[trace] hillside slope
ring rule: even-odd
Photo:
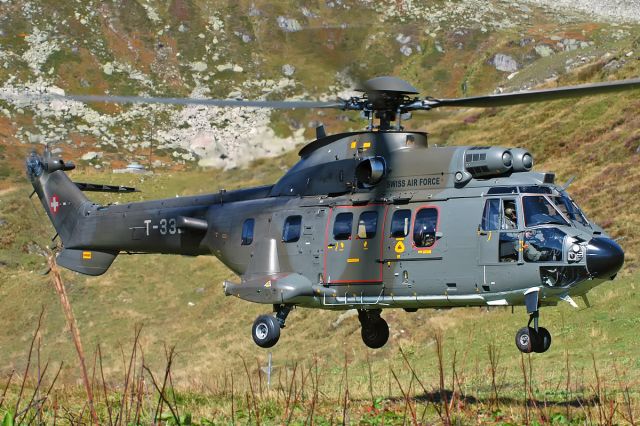
[[[578,312],[567,306],[544,309],[542,319],[555,336],[554,350],[539,357],[549,365],[562,362],[556,350],[568,349],[576,362],[587,365],[591,351],[599,358],[615,353],[624,367],[632,367],[639,361],[632,356],[635,341],[625,323],[633,322],[640,300],[637,290],[638,229],[637,166],[639,151],[638,95],[630,93],[574,102],[560,102],[491,111],[468,111],[433,125],[449,143],[518,145],[530,148],[538,161],[537,170],[554,170],[561,182],[573,174],[580,176],[570,189],[589,216],[607,228],[615,236],[627,236],[621,241],[628,258],[623,277],[592,292],[593,309]],[[120,345],[127,347],[136,324],[144,324],[143,339],[146,356],[157,363],[163,358],[163,344],[177,345],[181,355],[176,371],[177,377],[215,377],[230,368],[241,368],[242,359],[264,358],[266,351],[256,349],[250,338],[250,325],[255,317],[269,308],[222,296],[220,283],[231,275],[214,257],[190,258],[175,256],[122,256],[104,277],[89,278],[65,271],[64,275],[87,347],[102,342],[110,372],[118,372]],[[435,330],[444,328],[448,350],[471,338],[470,357],[483,357],[487,342],[496,342],[506,354],[517,354],[512,342],[514,331],[525,323],[526,316],[520,308],[514,316],[503,310],[464,309],[453,311],[426,311],[412,315],[399,311],[385,312],[393,333],[388,347],[380,351],[368,351],[361,345],[357,317],[332,312],[296,310],[273,354],[279,364],[307,359],[313,354],[339,365],[345,350],[360,364],[369,353],[380,369],[401,345],[412,349],[425,368],[430,368],[432,357],[429,345]],[[3,194],[0,215],[4,222],[0,252],[0,295],[14,306],[11,315],[1,319],[0,345],[7,350],[0,368],[7,370],[24,362],[24,345],[40,305],[48,306],[43,353],[50,358],[72,360],[72,348],[64,331],[63,319],[47,277],[40,276],[45,261],[37,254],[53,233],[39,206],[32,206],[26,197],[28,187],[18,183],[14,191]],[[228,171],[204,170],[147,176],[107,175],[89,170],[73,172],[74,179],[138,186],[143,193],[114,196],[117,201],[216,191],[272,182],[297,160],[294,152],[272,161],[261,160],[248,168]],[[562,82],[567,84],[606,78],[597,65]],[[617,79],[637,74],[640,68],[635,59],[608,77]],[[584,342],[596,338],[598,343],[590,346],[589,353],[583,351]],[[102,202],[114,197],[93,197]]]

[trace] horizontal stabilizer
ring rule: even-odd
[[[119,252],[106,252],[90,250],[63,249],[56,258],[56,261],[59,265],[71,270],[77,272],[87,275],[96,276],[101,275],[106,272]]]
[[[81,191],[94,192],[124,193],[139,192],[136,188],[116,185],[96,184],[89,183],[73,182]]]

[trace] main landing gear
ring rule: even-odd
[[[278,341],[280,337],[280,330],[285,327],[285,321],[288,315],[291,310],[291,306],[285,305],[274,305],[275,317],[271,315],[260,315],[254,322],[252,328],[252,336],[255,343],[262,348],[269,348],[274,346]]]
[[[362,341],[369,347],[375,349],[380,348],[385,345],[389,337],[389,328],[387,322],[380,316],[381,310],[368,310],[358,309],[358,317],[362,327],[361,330]]]
[[[539,289],[533,289],[525,293],[525,304],[530,317],[527,327],[523,327],[516,333],[515,342],[518,349],[524,353],[529,353],[533,352],[540,353],[546,352],[550,348],[551,342],[551,336],[549,332],[546,328],[538,326],[539,315],[538,304],[538,293]],[[530,327],[533,321],[534,326]]]

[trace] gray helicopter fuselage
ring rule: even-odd
[[[622,252],[599,227],[587,221],[563,189],[555,185],[553,174],[530,172],[530,165],[522,166],[524,150],[508,150],[497,147],[430,147],[424,133],[400,132],[357,132],[321,138],[301,149],[301,160],[274,185],[201,196],[194,196],[119,205],[98,206],[85,199],[58,195],[48,180],[62,179],[62,170],[40,176],[40,184],[34,186],[63,239],[65,249],[58,261],[68,268],[95,275],[105,272],[118,252],[152,252],[191,255],[213,254],[241,278],[239,283],[225,282],[225,293],[255,302],[333,309],[398,307],[408,309],[436,307],[523,305],[527,289],[538,288],[540,304],[553,304],[572,296],[583,295],[594,286],[613,277],[621,265]],[[64,208],[77,214],[79,220],[63,222]],[[536,219],[533,209],[548,209]],[[613,255],[614,261],[601,258]]]

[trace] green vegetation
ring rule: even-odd
[[[442,334],[444,390],[448,402],[454,399],[453,417],[466,424],[478,416],[486,422],[543,422],[552,418],[559,423],[599,422],[610,400],[619,407],[613,412],[615,421],[625,421],[627,405],[637,419],[640,362],[635,353],[640,274],[627,272],[616,281],[597,288],[590,295],[593,308],[576,311],[567,305],[542,309],[542,323],[552,331],[554,340],[551,351],[522,359],[513,344],[513,332],[527,320],[524,310],[464,309],[452,311],[384,312],[393,332],[388,346],[378,351],[367,350],[360,341],[358,319],[350,316],[334,327],[339,312],[295,310],[278,346],[272,350],[275,368],[271,390],[267,390],[265,375],[257,368],[266,364],[266,351],[256,349],[250,338],[250,323],[265,307],[223,297],[218,283],[232,277],[215,258],[188,258],[176,256],[121,256],[105,276],[90,279],[64,270],[63,274],[88,355],[89,371],[93,369],[93,352],[100,343],[109,401],[121,401],[123,367],[122,352],[129,353],[135,324],[143,325],[139,347],[156,379],[165,371],[165,347],[176,346],[177,354],[171,371],[181,417],[190,412],[193,423],[255,422],[257,411],[261,423],[304,422],[312,411],[317,424],[340,422],[344,416],[364,424],[395,423],[413,415],[433,423],[442,417],[436,337]],[[53,233],[40,206],[32,207],[26,197],[28,186],[21,184],[0,199],[0,217],[7,222],[0,227],[0,296],[7,301],[18,300],[10,317],[0,317],[0,346],[6,348],[1,369],[7,374],[16,367],[21,372],[26,362],[26,347],[41,305],[46,307],[42,338],[41,358],[51,360],[51,368],[64,361],[60,384],[79,377],[72,345],[64,335],[64,318],[48,278],[39,274],[46,269],[38,247],[45,247]],[[202,170],[149,176],[105,175],[90,170],[73,172],[73,179],[137,186],[143,192],[130,195],[95,195],[96,202],[123,202],[236,188],[272,182],[297,159],[294,152],[273,160],[259,160],[246,169],[228,171]],[[59,402],[79,415],[83,399],[82,388],[54,388]],[[517,119],[517,111],[479,116],[475,124],[482,132]],[[142,423],[149,423],[155,412],[158,395],[149,385],[143,399]],[[488,349],[497,351],[496,390],[492,386]],[[96,397],[100,417],[106,422],[108,411],[103,396]],[[610,214],[614,228],[637,218]],[[464,126],[451,132],[450,139],[473,135]],[[11,383],[8,408],[17,399],[18,382]],[[629,259],[637,256],[636,246],[626,247]],[[523,361],[530,389],[524,392]],[[417,372],[413,380],[408,364]],[[165,403],[164,416],[172,416]],[[173,403],[173,391],[166,397]],[[46,416],[53,416],[49,405]]]

